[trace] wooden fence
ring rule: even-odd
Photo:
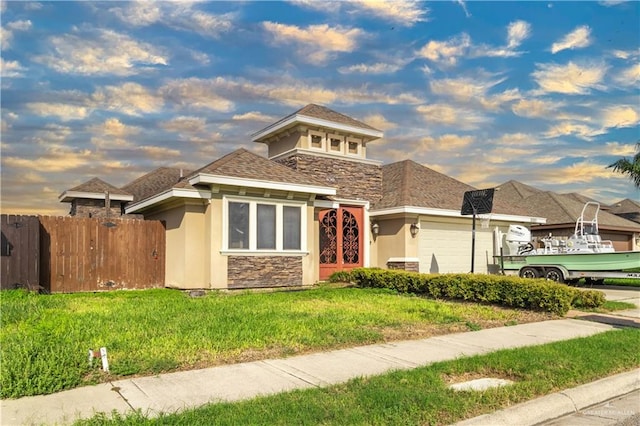
[[[1,229],[0,269],[0,289],[10,289],[18,287],[37,288],[40,282],[40,224],[37,216],[1,215],[0,221]]]
[[[165,230],[163,222],[114,218],[85,218],[37,216],[39,243],[36,250],[22,244],[23,239],[17,239],[9,233],[20,216],[9,216],[7,222],[6,240],[14,248],[8,259],[7,265],[18,264],[12,257],[29,258],[27,265],[37,264],[39,269],[37,285],[34,286],[31,269],[8,267],[5,276],[5,257],[3,253],[2,276],[2,288],[14,288],[18,285],[25,287],[39,287],[49,292],[66,292],[97,291],[115,289],[138,289],[164,286],[165,251]],[[3,246],[5,239],[5,214],[2,222]]]

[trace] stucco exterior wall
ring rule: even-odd
[[[377,236],[372,236],[371,244],[372,248],[370,253],[371,265],[374,267],[387,268],[390,258],[393,262],[402,260],[406,261],[415,261],[418,257],[418,238],[411,235],[410,228],[411,224],[416,222],[416,218],[405,217],[389,219],[383,219],[375,217],[370,220],[379,224],[379,232]]]
[[[208,204],[201,202],[186,202],[152,214],[148,214],[146,218],[166,221],[166,247],[165,286],[186,289],[194,289],[209,288],[208,272],[205,251],[209,252],[205,246],[205,221]]]

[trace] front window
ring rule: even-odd
[[[231,249],[249,249],[249,203],[229,202],[229,209],[228,232],[228,247]]]
[[[304,229],[306,225],[303,214],[306,204],[293,201],[267,202],[258,199],[252,200],[236,200],[228,199],[226,203],[226,224],[225,249],[230,250],[265,251],[302,251],[306,245]]]

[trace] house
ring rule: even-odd
[[[577,194],[558,194],[553,192],[540,190],[513,180],[496,187],[495,199],[499,202],[505,202],[521,208],[525,213],[535,216],[543,216],[547,219],[545,224],[538,224],[531,226],[532,236],[537,239],[547,236],[551,233],[555,236],[568,237],[574,233],[576,221],[580,216],[586,202],[596,201]],[[599,232],[603,240],[611,240],[616,251],[640,250],[640,226],[630,218],[640,218],[640,204],[628,200],[613,207],[602,206],[597,216]],[[590,209],[585,212],[585,219],[590,221],[594,217],[595,209]]]
[[[239,288],[310,285],[329,277],[332,272],[362,266],[372,266],[431,272],[470,272],[472,252],[472,217],[460,213],[464,193],[475,188],[409,160],[386,165],[367,157],[367,146],[382,138],[382,132],[366,124],[322,106],[311,104],[254,133],[251,141],[267,145],[267,158],[241,148],[193,171],[165,167],[153,171],[122,187],[117,197],[127,197],[124,214],[165,221],[166,230],[166,286],[186,289],[207,288],[234,289]],[[495,268],[494,255],[498,254],[497,230],[507,231],[509,224],[533,225],[546,223],[543,216],[531,215],[526,209],[497,199],[491,214],[478,216],[474,242],[475,272],[487,272]],[[113,198],[117,188],[96,187],[94,192],[86,191],[86,200],[96,196]],[[61,194],[60,201],[79,203],[78,187]]]

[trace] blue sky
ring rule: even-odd
[[[621,157],[632,158],[640,133],[640,2],[605,2],[382,2],[365,0],[349,2],[1,2],[2,59],[2,213],[66,214],[69,206],[56,200],[61,192],[97,176],[118,187],[159,166],[199,167],[242,146],[264,155],[265,147],[250,141],[252,133],[310,103],[321,104],[383,130],[386,137],[367,146],[368,157],[388,163],[408,158],[479,188],[492,187],[513,179],[548,191],[580,193],[610,204],[623,198],[640,199],[640,193],[629,180],[605,167]]]

